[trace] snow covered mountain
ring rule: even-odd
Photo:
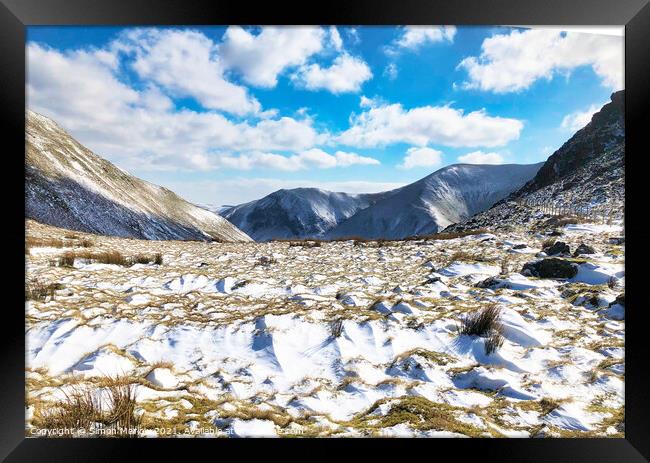
[[[172,239],[181,240],[187,239],[233,241],[251,241],[250,237],[221,217],[184,200],[168,189],[146,182],[131,175],[95,154],[75,140],[52,120],[31,111],[26,112],[26,160],[25,173],[26,217],[48,224],[64,228],[87,232],[125,237],[164,240]]]
[[[273,239],[298,239],[319,237],[359,211],[369,206],[390,193],[366,194],[350,194],[333,192],[312,188],[297,188],[295,189],[281,189],[262,198],[221,211],[222,215],[257,241],[267,241]]]
[[[330,239],[349,237],[401,239],[411,236],[435,233],[453,223],[461,221],[488,208],[501,199],[520,188],[535,175],[543,163],[528,165],[480,165],[458,164],[445,167],[418,181],[391,192],[372,206],[362,210],[327,233],[325,237]]]
[[[624,176],[625,160],[625,145],[624,90],[611,94],[611,101],[601,108],[587,125],[578,131],[555,152],[551,155],[532,180],[526,183],[523,187],[489,209],[465,221],[449,227],[449,231],[455,231],[488,227],[510,227],[535,221],[539,211],[537,204],[552,205],[556,207],[576,207],[588,211],[598,211],[616,219],[622,219],[624,208],[625,186]]]

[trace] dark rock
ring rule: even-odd
[[[616,237],[614,238],[610,238],[609,241],[610,244],[619,245],[621,245],[625,243],[625,238],[623,237]]]
[[[517,250],[519,249],[523,249],[529,247],[525,244],[518,244],[512,247],[514,248],[511,248]]]
[[[593,254],[596,252],[594,248],[583,243],[581,243],[578,247],[574,253],[574,257],[582,254]]]
[[[499,287],[503,287],[504,283],[502,281],[495,277],[490,277],[486,279],[479,282],[475,284],[475,287],[480,288],[493,289]]]
[[[563,232],[559,230],[556,229],[551,231],[548,234],[548,236],[559,236],[563,235]]]
[[[578,272],[578,265],[574,263],[558,258],[548,258],[537,261],[529,262],[524,265],[521,273],[525,275],[530,275],[541,278],[573,278]]]
[[[617,296],[617,298],[609,305],[620,304],[621,306],[625,306],[625,295],[626,294],[622,293]]]
[[[198,268],[203,268],[208,267],[208,263],[204,262],[201,262],[198,266]]]
[[[428,277],[428,278],[424,284],[433,284],[433,283],[441,281],[440,277]]]
[[[551,256],[556,255],[564,254],[569,255],[570,253],[570,247],[566,243],[559,241],[555,241],[552,245],[543,247],[543,250],[546,254]]]

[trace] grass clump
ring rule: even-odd
[[[506,256],[501,259],[500,264],[500,274],[505,276],[509,274],[510,270],[510,256]]]
[[[53,299],[55,295],[55,291],[63,288],[63,285],[59,283],[55,283],[45,284],[37,280],[35,280],[26,283],[25,290],[25,300],[27,301],[31,300],[44,302],[48,298]]]
[[[430,351],[422,348],[416,348],[405,352],[397,356],[394,361],[393,365],[406,358],[412,356],[418,356],[423,358],[435,364],[440,365],[446,365],[455,361],[453,357],[448,354],[441,352]]]
[[[447,258],[446,265],[450,265],[456,262],[494,262],[494,258],[489,257],[476,253],[472,253],[464,251],[456,251],[451,255]]]
[[[76,257],[74,253],[70,252],[66,252],[55,261],[56,266],[61,267],[70,267],[70,268],[74,266],[75,257]]]
[[[492,331],[485,340],[484,347],[486,355],[489,355],[497,351],[503,345],[504,339],[502,335],[499,331]]]
[[[481,310],[471,313],[462,319],[461,326],[459,331],[461,335],[475,335],[484,337],[490,334],[491,331],[500,330],[501,326],[499,322],[500,308],[495,304],[491,304]]]
[[[546,415],[552,412],[556,409],[561,405],[560,403],[552,399],[548,398],[543,398],[538,402],[540,409],[542,415]]]
[[[26,248],[37,247],[50,247],[61,248],[65,247],[65,243],[62,239],[54,238],[42,238],[30,236],[25,238]]]
[[[330,336],[334,339],[338,338],[342,335],[343,329],[343,319],[339,318],[339,319],[333,321],[330,325]]]
[[[287,242],[289,245],[289,247],[299,247],[312,248],[321,247],[322,243],[322,240],[315,239],[305,240],[290,240],[281,239],[277,240],[272,240],[279,242]]]
[[[255,264],[255,266],[268,266],[272,264],[274,264],[278,262],[276,258],[272,256],[261,256]]]
[[[33,423],[36,427],[56,431],[56,437],[73,437],[83,435],[90,435],[99,437],[116,436],[137,437],[141,419],[135,412],[136,404],[136,386],[125,378],[105,378],[106,387],[101,388],[94,386],[75,386],[70,392],[64,392],[64,399],[52,404],[45,410],[34,417]]]
[[[154,263],[160,266],[163,262],[162,254],[158,253],[151,255],[139,254],[131,257],[125,256],[118,251],[113,251],[94,252],[86,251],[66,252],[54,262],[54,266],[65,267],[73,267],[75,259],[84,259],[92,262],[99,263],[124,266],[129,267],[137,263],[144,264]]]
[[[486,355],[496,352],[502,345],[504,341],[502,334],[502,326],[499,320],[500,314],[500,308],[495,304],[491,304],[486,307],[478,311],[471,313],[463,318],[458,329],[459,335],[478,336],[486,338],[484,346]]]
[[[442,232],[429,235],[425,235],[407,238],[407,240],[417,239],[432,240],[449,240],[468,236],[482,234],[487,233],[487,229],[476,229],[474,230],[469,230],[453,232]]]
[[[465,409],[460,409],[444,403],[434,403],[421,396],[406,396],[396,399],[383,399],[376,402],[368,411],[353,419],[349,424],[355,427],[373,429],[379,431],[383,428],[391,427],[399,424],[406,423],[413,429],[425,431],[430,430],[447,431],[474,437],[482,436],[484,431],[472,425],[460,421],[454,415],[459,412],[466,413]],[[387,402],[391,402],[390,409],[384,416],[374,414],[378,407]]]
[[[133,264],[137,263],[142,264],[146,264],[153,263],[160,266],[163,262],[162,255],[159,253],[157,253],[152,256],[148,255],[139,254],[131,258],[130,260]]]

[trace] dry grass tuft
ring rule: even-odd
[[[504,340],[502,333],[502,326],[499,321],[500,309],[496,304],[491,304],[483,309],[472,313],[463,318],[460,326],[458,330],[459,335],[479,336],[486,338],[484,345],[486,355],[496,352],[503,344]]]
[[[137,263],[144,264],[155,263],[153,264],[161,265],[163,261],[161,253],[157,253],[153,255],[148,255],[140,254],[130,257],[125,256],[121,253],[117,251],[106,251],[100,252],[80,251],[74,252],[65,252],[53,265],[63,267],[73,267],[76,258],[83,259],[94,262],[129,267]]]
[[[25,301],[31,300],[44,302],[48,298],[53,299],[55,295],[55,291],[64,288],[60,283],[55,283],[45,284],[37,280],[26,282],[25,291]]]
[[[503,345],[504,339],[500,331],[492,331],[486,339],[484,344],[485,354],[489,355],[495,352]]]
[[[343,319],[338,319],[333,321],[330,325],[330,334],[333,339],[339,338],[342,334],[343,330]]]
[[[491,304],[481,310],[471,313],[462,319],[461,326],[459,332],[462,335],[474,335],[486,337],[494,331],[501,331],[501,326],[499,322],[500,308],[495,304]]]
[[[542,415],[546,415],[550,413],[556,409],[560,406],[560,403],[549,398],[543,398],[539,401],[539,405],[541,412]]]
[[[74,266],[75,254],[71,252],[66,252],[55,261],[55,265],[59,267],[72,267]]]
[[[40,238],[31,236],[27,236],[25,240],[26,248],[37,247],[49,247],[62,248],[66,246],[65,242],[61,239],[55,238]]]
[[[106,387],[102,388],[87,386],[76,386],[69,392],[64,392],[64,398],[51,406],[43,413],[35,419],[34,423],[38,428],[55,430],[65,437],[72,437],[80,435],[91,435],[101,437],[111,436],[130,437],[137,437],[141,419],[135,412],[136,402],[136,386],[125,378],[105,378]]]

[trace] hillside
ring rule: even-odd
[[[220,216],[187,202],[169,190],[134,177],[91,151],[75,140],[52,120],[31,111],[26,112],[26,151],[25,184],[26,218],[63,228],[100,234],[134,238],[164,240],[184,240],[188,239],[230,241],[251,241],[248,236]]]

